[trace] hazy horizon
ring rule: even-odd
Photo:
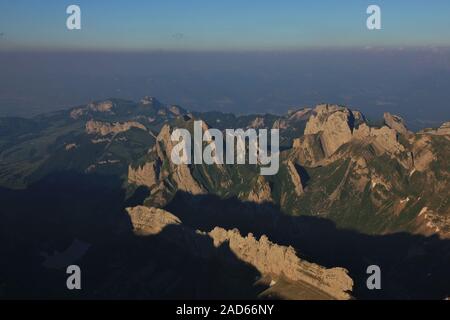
[[[112,97],[136,100],[146,95],[154,96],[165,103],[180,105],[187,109],[198,111],[218,111],[242,114],[257,113],[269,113],[282,114],[291,109],[323,103],[333,103],[345,105],[363,111],[368,117],[379,117],[386,111],[401,115],[414,127],[419,128],[438,124],[445,120],[450,120],[450,109],[446,104],[450,99],[450,92],[444,88],[450,87],[450,49],[373,49],[321,49],[285,52],[281,51],[229,52],[168,52],[130,53],[50,52],[0,53],[2,72],[0,76],[0,116],[29,116],[70,107]]]

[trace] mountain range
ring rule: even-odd
[[[138,102],[119,99],[110,99],[29,118],[0,118],[0,253],[4,258],[0,264],[0,297],[118,298],[254,298],[309,299],[445,298],[450,295],[450,202],[450,122],[445,122],[439,127],[412,133],[400,116],[387,113],[378,121],[369,121],[361,112],[337,105],[324,104],[292,111],[282,116],[269,114],[240,116],[219,112],[194,112],[175,105],[167,105],[152,97],[145,97]],[[175,165],[169,158],[174,144],[169,137],[174,129],[182,128],[192,131],[194,120],[203,120],[207,128],[280,129],[280,170],[275,176],[261,176],[258,165]],[[64,265],[78,263],[85,272],[86,289],[77,294],[64,289]],[[366,286],[366,268],[371,264],[379,265],[383,273],[383,290],[369,291]]]

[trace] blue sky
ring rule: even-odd
[[[378,1],[353,0],[339,1],[334,0],[316,1],[286,0],[246,0],[159,0],[80,0],[76,1],[54,0],[39,1],[35,0],[0,0],[0,50],[112,50],[116,51],[163,50],[270,50],[300,49],[312,47],[421,46],[450,46],[450,0],[412,0]],[[68,31],[65,26],[66,7],[71,4],[80,5],[82,12],[82,31]],[[366,9],[369,4],[378,4],[382,10],[382,30],[370,31],[366,29]]]

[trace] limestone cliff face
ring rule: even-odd
[[[445,122],[447,123],[442,124],[437,130],[436,134],[439,135],[449,135],[450,137],[450,122]]]
[[[320,137],[316,135],[305,135],[299,138],[294,139],[292,148],[291,153],[296,162],[310,167],[314,167],[322,160],[326,157],[326,156],[321,144]]]
[[[426,129],[418,132],[412,140],[412,145],[411,149],[413,154],[414,160],[414,168],[418,171],[423,172],[427,171],[430,167],[431,163],[439,158],[434,149],[433,143],[436,139],[440,139],[440,143],[435,143],[435,145],[441,145],[443,150],[448,150],[447,144],[450,142],[450,122],[446,122],[436,129]]]
[[[301,260],[292,247],[281,246],[273,243],[264,235],[258,240],[250,233],[244,238],[237,229],[227,231],[217,227],[207,234],[214,240],[214,244],[217,248],[227,242],[232,252],[240,259],[252,265],[262,274],[283,275],[293,281],[300,281],[305,282],[323,291],[336,299],[350,299],[350,293],[353,287],[353,281],[348,275],[347,270],[340,268],[326,269],[318,265]]]
[[[444,122],[439,128],[435,129],[426,129],[419,132],[418,134],[423,135],[423,134],[434,135],[450,136],[450,122]]]
[[[406,127],[406,125],[404,121],[401,117],[388,113],[384,113],[384,121],[386,125],[390,128],[395,130],[397,132],[404,135],[408,135],[412,134]]]
[[[137,128],[143,130],[147,130],[145,126],[138,122],[132,121],[121,123],[115,122],[117,123],[112,123],[90,120],[86,124],[86,134],[96,134],[102,136],[106,136],[110,134],[116,134],[121,132],[125,132],[133,128]]]
[[[439,234],[443,238],[450,239],[450,210],[446,215],[438,214],[431,209],[427,207],[423,207],[420,212],[417,218],[417,223],[420,233],[424,234],[429,236],[435,234]]]
[[[352,135],[354,116],[350,110],[346,108],[334,105],[319,105],[314,109],[315,115],[311,116],[306,125],[304,135],[316,134],[320,134],[322,145],[326,156],[332,155],[338,148],[352,139]]]
[[[257,180],[247,198],[248,201],[254,202],[260,204],[266,202],[272,202],[271,189],[269,184],[264,177],[265,176],[258,176]]]
[[[138,185],[143,185],[152,188],[158,186],[159,189],[165,180],[170,184],[175,184],[176,188],[179,190],[196,195],[205,193],[205,191],[201,185],[196,181],[192,175],[189,165],[185,164],[175,165],[171,159],[171,153],[176,143],[171,141],[171,132],[172,128],[168,125],[164,125],[160,132],[156,138],[156,146],[149,152],[156,157],[156,159],[148,162],[142,166],[134,170],[130,165],[128,172],[128,182]]]
[[[386,113],[384,117],[386,125],[379,128],[375,128],[369,127],[365,121],[364,116],[359,112],[350,110],[344,107],[333,105],[319,105],[314,110],[314,115],[310,117],[306,125],[304,137],[294,140],[293,149],[301,156],[305,158],[305,163],[316,163],[321,159],[330,157],[342,146],[354,140],[363,140],[368,143],[372,143],[379,153],[389,152],[393,154],[397,153],[404,152],[405,148],[398,142],[397,134],[403,134],[408,137],[411,133],[407,130],[403,120],[399,117]],[[320,137],[320,149],[313,137],[307,137],[315,135]],[[319,151],[323,149],[323,156]]]
[[[432,137],[430,136],[424,135],[415,140],[413,145],[412,150],[414,157],[414,168],[420,172],[424,172],[428,170],[432,162],[436,160],[436,156],[433,152],[431,145],[432,141]]]
[[[161,162],[168,164],[168,169],[162,171],[163,176],[170,176],[178,187],[178,189],[195,195],[205,193],[205,190],[201,186],[194,178],[191,173],[189,166],[186,164],[177,165],[172,162],[171,157],[172,150],[176,143],[171,141],[171,133],[172,129],[169,125],[165,125],[161,130],[157,138],[156,148],[156,152]]]
[[[279,129],[281,135],[282,141],[286,142],[290,144],[294,138],[298,137],[303,134],[306,123],[313,113],[313,110],[310,108],[300,108],[302,109],[289,110],[288,114],[281,117],[275,120],[272,125],[272,129]],[[266,127],[269,128],[269,126]]]
[[[294,189],[296,196],[301,196],[304,192],[302,183],[301,178],[296,169],[294,164],[289,159],[286,163],[287,169],[288,169],[288,173],[294,186]]]
[[[290,122],[294,121],[307,120],[311,115],[312,109],[310,108],[302,108],[302,109],[290,112],[289,111],[288,117],[288,121]]]
[[[379,128],[371,128],[366,124],[362,124],[355,130],[354,135],[355,139],[363,140],[371,143],[377,150],[381,154],[385,152],[388,152],[392,154],[400,153],[405,151],[405,148],[398,142],[397,131],[386,126]]]
[[[137,206],[138,207],[127,208],[126,210],[130,218],[133,228],[135,234],[144,236],[149,235],[154,235],[159,233],[167,226],[173,224],[180,224],[181,222],[177,217],[168,212],[164,210],[151,207]]]
[[[150,188],[154,187],[158,183],[159,177],[159,166],[157,162],[148,162],[142,166],[135,168],[129,165],[128,172],[128,181],[135,184],[139,186],[146,186]]]
[[[193,254],[202,256],[207,259],[219,259],[226,260],[230,257],[219,250],[214,250],[203,243],[200,243],[195,235],[201,235],[209,237],[216,248],[227,245],[237,258],[255,267],[262,275],[275,276],[282,276],[293,282],[305,283],[322,292],[327,296],[336,299],[351,299],[350,293],[353,287],[353,281],[348,275],[347,269],[339,268],[327,269],[316,264],[310,263],[299,258],[292,247],[281,246],[273,243],[264,235],[257,239],[251,234],[243,238],[237,229],[227,230],[217,227],[208,233],[194,230],[182,225],[180,220],[169,212],[159,209],[140,206],[126,209],[132,224],[134,233],[141,236],[158,235],[165,227],[177,224],[180,228],[176,235],[166,236],[168,241],[175,243]]]
[[[301,193],[298,189],[293,198],[291,192],[285,190],[280,199],[280,204],[296,214],[296,208],[300,208],[317,193],[323,192],[323,187],[333,185],[333,189],[325,195],[319,203],[311,205],[308,210],[319,215],[327,215],[332,212],[336,203],[350,212],[354,207],[345,204],[344,191],[352,195],[352,199],[359,199],[362,208],[367,203],[363,196],[368,192],[372,208],[366,210],[385,216],[393,221],[399,217],[404,217],[409,211],[413,213],[408,230],[425,234],[435,233],[442,237],[448,237],[450,228],[449,223],[450,207],[446,201],[450,179],[448,160],[450,155],[448,146],[450,142],[450,123],[445,123],[437,129],[427,129],[415,134],[409,131],[401,118],[387,113],[384,116],[384,125],[380,127],[371,127],[360,113],[339,106],[329,105],[321,105],[316,107],[306,125],[305,134],[293,140],[292,148],[284,153],[285,158],[282,163],[286,166],[291,178],[295,176],[292,166],[297,164],[313,172],[321,172],[315,168],[331,168],[325,176],[321,175],[310,181],[308,190]],[[377,232],[391,232],[390,228],[397,231],[398,226],[393,225]],[[421,207],[428,207],[427,214],[418,215]],[[416,185],[428,186],[424,188],[411,189]],[[331,214],[339,218],[339,211]],[[318,177],[320,184],[313,183]],[[360,222],[357,227],[365,225]]]

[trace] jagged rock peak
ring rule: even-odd
[[[314,114],[309,119],[305,128],[305,135],[316,134],[320,134],[322,143],[326,156],[332,155],[338,148],[352,139],[352,133],[354,128],[355,116],[351,110],[345,107],[334,105],[325,104],[319,105],[314,109]]]
[[[294,191],[297,196],[301,196],[304,192],[303,185],[301,178],[297,171],[296,167],[292,161],[288,160],[286,163],[288,172],[294,186]]]
[[[334,104],[319,104],[312,110],[317,114],[326,114],[338,111],[350,111],[349,109],[343,106]]]
[[[299,258],[294,248],[280,245],[273,243],[263,234],[258,240],[251,233],[243,237],[237,229],[227,230],[216,226],[210,233],[195,231],[183,225],[179,219],[171,213],[161,209],[141,206],[126,209],[131,221],[134,233],[141,236],[155,235],[161,233],[167,226],[176,225],[181,227],[177,233],[178,236],[170,236],[167,240],[189,249],[206,258],[218,257],[222,259],[228,259],[228,256],[221,256],[219,251],[212,251],[197,241],[195,235],[199,234],[211,238],[213,245],[217,248],[223,245],[227,245],[237,258],[253,266],[263,275],[282,276],[294,282],[305,283],[335,299],[351,299],[350,293],[353,288],[353,281],[348,275],[348,270],[341,268],[327,269],[316,264],[305,261]]]
[[[167,226],[173,224],[177,225],[182,223],[181,222],[178,217],[175,216],[169,212],[161,209],[150,207],[140,206],[136,206],[138,207],[126,208],[126,210],[131,220],[133,230],[135,234],[144,236],[149,235],[154,235],[159,233]]]
[[[305,282],[321,290],[336,299],[350,299],[349,291],[351,293],[353,286],[353,281],[348,275],[347,269],[338,268],[327,269],[318,265],[301,260],[297,255],[294,248],[278,245],[270,241],[267,236],[263,235],[258,240],[250,233],[244,238],[237,229],[227,230],[217,227],[207,234],[213,239],[216,248],[227,242],[231,250],[239,259],[252,265],[262,274],[283,275],[293,281],[298,281]]]
[[[258,177],[254,185],[247,198],[248,201],[260,204],[267,202],[273,202],[272,196],[271,195],[272,191],[270,185],[263,176],[258,176]]]
[[[379,153],[390,152],[388,153],[394,154],[405,151],[405,147],[398,142],[397,131],[387,126],[383,126],[380,128],[376,128],[370,127],[366,124],[361,124],[354,132],[354,138],[360,140],[367,142],[371,142],[372,144]]]
[[[392,129],[401,134],[407,135],[411,133],[407,128],[405,123],[403,119],[397,115],[393,115],[387,112],[383,115],[385,125]]]
[[[185,164],[177,165],[170,160],[172,151],[176,143],[171,140],[171,135],[173,128],[166,123],[161,129],[157,137],[157,143],[153,151],[154,151],[159,159],[160,163],[168,163],[168,166],[162,172],[163,177],[171,176],[178,189],[193,194],[202,194],[206,193],[202,186],[195,180],[188,165]]]
[[[148,162],[141,166],[134,168],[129,164],[128,171],[128,182],[140,186],[145,186],[151,188],[157,185],[159,181],[159,163],[155,161],[151,162]]]
[[[430,129],[432,128],[421,130],[423,131],[418,132],[418,134],[424,134],[437,135],[441,135],[445,136],[450,135],[450,122],[444,122],[439,128],[435,129]]]
[[[446,122],[444,123],[439,127],[437,131],[438,131],[438,134],[446,135],[450,135],[450,122]]]
[[[292,109],[288,111],[288,114],[289,120],[302,120],[307,116],[309,116],[309,113],[314,109],[308,108],[302,108],[300,109]]]

